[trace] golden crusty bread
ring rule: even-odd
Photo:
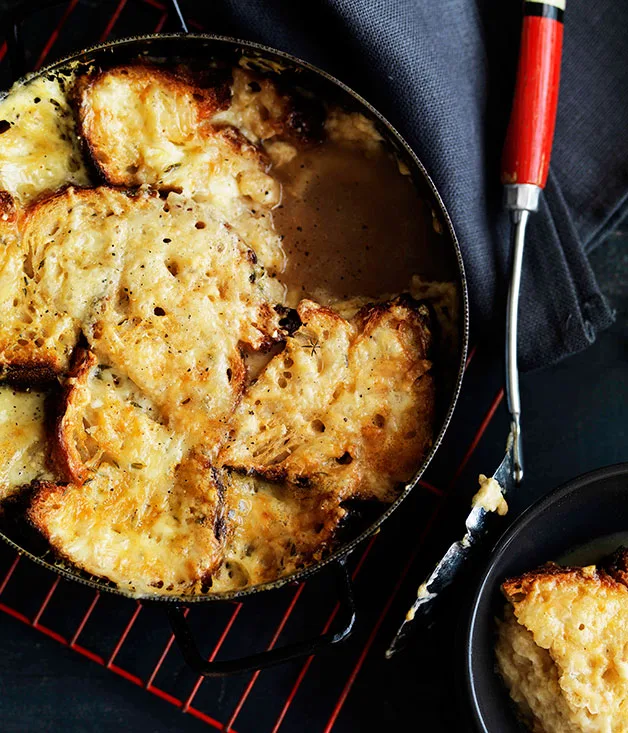
[[[627,551],[621,551],[604,567],[565,568],[550,564],[517,578],[507,580],[501,588],[508,602],[504,621],[499,622],[496,652],[499,668],[513,698],[533,730],[548,733],[602,733],[628,730],[628,589],[624,582],[628,558]]]
[[[38,391],[18,391],[10,386],[0,386],[0,501],[14,495],[24,486],[37,479],[45,480],[53,477],[46,464],[47,448],[47,438],[44,419],[45,393]]]
[[[16,280],[18,306],[0,326],[0,344],[8,344],[0,354],[7,376],[43,362],[53,374],[67,371],[71,351],[82,331],[100,358],[118,367],[159,405],[173,425],[186,431],[193,428],[202,435],[220,428],[241,394],[245,373],[239,345],[245,344],[254,349],[266,348],[281,337],[275,305],[283,291],[256,261],[256,255],[217,217],[211,204],[194,202],[172,192],[165,201],[151,191],[130,193],[106,187],[91,189],[70,189],[36,204],[23,215],[20,222],[22,269],[18,260],[11,275]],[[22,334],[24,320],[30,321]]]
[[[25,218],[8,192],[0,192],[0,314],[0,380],[26,385],[50,381],[68,365],[71,351],[75,342],[75,335],[71,320],[63,313],[59,314],[44,303],[40,303],[36,297],[32,258],[22,238],[21,230]]]
[[[335,494],[282,483],[265,481],[260,476],[244,476],[223,468],[219,477],[225,489],[225,518],[226,532],[224,562],[213,578],[212,590],[219,591],[267,582],[292,573],[320,559],[330,548],[336,529],[346,513]]]
[[[329,309],[304,300],[298,312],[303,324],[288,339],[285,349],[273,357],[255,383],[246,390],[232,419],[223,426],[222,437],[229,442],[216,458],[215,446],[189,430],[176,434],[196,446],[195,455],[204,457],[206,471],[220,489],[220,505],[216,507],[223,531],[220,559],[211,583],[214,591],[265,582],[295,571],[323,556],[331,547],[337,529],[346,512],[342,502],[356,498],[392,500],[398,482],[407,480],[430,443],[434,401],[430,363],[426,358],[430,343],[426,309],[408,298],[362,309],[350,323]],[[89,353],[82,357],[64,391],[63,405],[55,426],[52,454],[58,474],[77,487],[86,482],[90,488],[70,494],[44,490],[34,500],[30,517],[60,553],[88,571],[118,581],[127,572],[135,590],[147,590],[142,567],[103,565],[88,550],[112,541],[106,523],[113,507],[101,511],[106,479],[118,481],[118,469],[134,464],[139,443],[151,445],[151,437],[133,430],[133,419],[147,413],[156,421],[162,413],[119,370],[98,368],[96,358]],[[77,551],[74,526],[76,511],[84,512],[83,499],[90,508],[89,521],[80,526],[81,544]],[[102,393],[105,385],[114,390],[116,396],[132,413],[115,413]],[[160,555],[164,563],[171,546],[163,546]],[[119,432],[111,441],[108,426],[114,426]],[[132,541],[144,548],[145,535]],[[123,489],[135,501],[136,489]],[[117,528],[128,535],[126,524]],[[189,589],[175,585],[180,593]],[[106,553],[109,563],[115,553]],[[119,510],[129,511],[127,502]]]
[[[64,86],[72,82],[66,74],[63,82],[58,78],[47,76],[16,84],[0,103],[0,190],[6,190],[21,204],[27,204],[45,193],[53,192],[68,184],[85,185],[89,183],[87,172],[83,163],[76,134],[74,117],[64,91]]]
[[[187,451],[185,440],[156,420],[157,412],[129,381],[114,370],[101,367],[91,352],[79,349],[76,363],[67,384],[53,437],[55,461],[69,484],[41,482],[29,507],[29,518],[60,555],[92,574],[108,578],[123,588],[136,593],[199,593],[221,560],[222,490],[208,460],[198,451]]]
[[[332,310],[304,300],[297,309],[302,325],[287,341],[285,350],[273,359],[243,397],[234,414],[229,440],[218,461],[245,473],[253,472],[272,481],[283,481],[302,486],[317,486],[321,490],[333,492],[341,500],[351,497],[391,500],[399,483],[408,480],[431,444],[434,409],[434,387],[428,355],[430,340],[427,308],[404,296],[393,301],[365,307],[349,322]]]
[[[267,212],[280,201],[280,185],[268,174],[269,162],[262,150],[254,145],[234,126],[212,121],[213,116],[229,105],[229,91],[203,88],[187,75],[173,73],[153,66],[118,66],[81,82],[78,105],[81,134],[87,142],[93,158],[108,182],[123,186],[151,185],[163,189],[179,190],[188,195],[211,202],[256,252],[262,265],[274,271],[282,271],[284,259],[280,240],[274,231]]]
[[[27,486],[28,516],[59,556],[134,593],[194,594],[269,581],[313,563],[332,549],[351,499],[393,501],[400,482],[410,479],[432,444],[434,385],[429,354],[431,340],[428,309],[407,296],[374,305],[365,297],[339,311],[307,301],[291,312],[281,280],[285,258],[270,210],[280,202],[280,185],[270,172],[327,134],[334,145],[360,146],[368,156],[382,140],[372,124],[359,115],[327,110],[310,95],[285,90],[282,79],[235,68],[231,80],[222,71],[195,72],[137,64],[70,77],[52,91],[45,109],[32,95],[39,87],[27,85],[13,101],[42,123],[28,140],[29,126],[18,113],[0,128],[1,142],[18,140],[0,159],[0,256],[0,382],[0,424],[0,499]],[[82,164],[69,104],[62,87],[69,89],[83,147],[108,184],[91,187]],[[51,108],[63,118],[53,130]],[[36,169],[36,155],[51,155]],[[49,392],[19,392],[34,385]]]

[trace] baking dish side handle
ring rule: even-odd
[[[314,637],[236,659],[213,661],[209,661],[201,655],[185,616],[185,607],[180,605],[172,605],[167,612],[174,635],[185,660],[195,673],[205,677],[221,677],[239,673],[245,673],[274,666],[294,659],[312,655],[325,651],[346,640],[352,632],[356,616],[352,580],[344,561],[338,561],[332,565],[336,572],[340,597],[336,628]]]
[[[22,77],[30,70],[26,61],[25,48],[22,27],[24,21],[36,12],[60,5],[68,5],[68,0],[24,0],[6,11],[3,15],[3,25],[6,30],[6,37],[8,56],[14,81]],[[189,33],[188,26],[179,4],[178,0],[169,0],[169,4],[176,19],[178,25],[183,33]]]

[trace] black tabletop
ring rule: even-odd
[[[446,441],[430,469],[427,480],[382,529],[356,577],[358,620],[355,638],[336,653],[315,658],[302,678],[302,661],[264,672],[252,681],[251,675],[203,682],[191,704],[201,717],[182,713],[175,704],[143,689],[147,682],[171,634],[161,608],[145,606],[139,612],[135,602],[100,597],[76,643],[99,659],[93,660],[5,613],[0,613],[0,729],[8,733],[27,731],[99,731],[104,729],[162,731],[212,731],[211,717],[219,726],[233,720],[233,729],[243,733],[266,733],[275,729],[289,694],[299,684],[291,705],[286,707],[280,731],[318,733],[333,727],[334,732],[403,729],[411,722],[416,731],[459,731],[470,727],[466,701],[459,691],[461,648],[469,597],[490,548],[490,541],[467,568],[461,581],[445,596],[431,626],[420,629],[404,653],[387,662],[382,655],[419,582],[448,543],[461,533],[463,519],[480,471],[489,473],[501,458],[508,426],[505,407],[495,402],[503,378],[498,336],[493,342],[480,344],[469,366],[460,402]],[[606,293],[618,313],[617,321],[589,350],[555,366],[523,376],[524,436],[527,474],[524,486],[510,499],[511,510],[495,532],[502,532],[520,511],[555,486],[585,471],[628,459],[625,418],[628,413],[628,236],[619,234],[592,254],[592,261]],[[201,607],[190,614],[194,630],[210,653],[230,619],[233,623],[219,653],[227,657],[247,649],[267,647],[291,603],[295,604],[278,639],[282,643],[319,630],[334,607],[334,588],[323,574],[300,592],[295,587],[253,598],[242,606]],[[0,602],[32,621],[56,578],[22,559],[0,595]],[[70,640],[93,599],[89,591],[62,581],[37,623]],[[184,703],[197,682],[173,645],[153,681],[156,688]],[[492,406],[496,410],[461,470],[457,469]],[[15,553],[0,545],[0,581],[14,561]],[[99,4],[103,26],[122,3]],[[163,11],[148,2],[153,27],[162,21]],[[133,13],[126,20],[137,32],[146,20]],[[77,40],[59,37],[58,56]],[[135,621],[118,653],[117,642],[131,619]],[[49,27],[30,29],[36,36],[49,37]],[[133,680],[113,673],[123,669]]]

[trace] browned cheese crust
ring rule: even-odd
[[[244,476],[224,468],[220,474],[225,490],[225,519],[226,535],[224,561],[213,579],[212,590],[219,591],[268,582],[293,573],[322,558],[332,549],[336,531],[346,512],[333,492],[325,493],[315,490],[308,490],[285,483],[266,481],[258,476]]]
[[[287,340],[285,350],[271,361],[257,381],[247,390],[234,415],[228,444],[219,456],[220,462],[241,472],[258,474],[270,481],[286,481],[295,485],[334,493],[339,501],[356,497],[390,501],[398,484],[409,479],[429,449],[432,441],[434,413],[434,386],[428,354],[431,339],[426,307],[404,296],[391,302],[366,307],[348,322],[332,310],[304,300],[297,309],[303,325]]]
[[[142,155],[142,144],[151,134],[158,140],[167,141],[174,145],[182,145],[193,136],[199,135],[212,136],[211,118],[228,104],[229,95],[228,88],[199,88],[188,75],[150,66],[128,65],[85,76],[79,79],[74,91],[78,106],[80,132],[88,147],[94,161],[111,184],[122,186],[133,186],[142,183],[158,184],[162,182],[156,175],[157,171]],[[120,115],[125,115],[124,121],[132,127],[124,129]],[[142,133],[143,122],[148,128]],[[153,108],[147,115],[147,107]],[[176,115],[168,115],[174,110]]]
[[[551,563],[503,583],[502,590],[508,602],[503,620],[498,625],[497,657],[499,669],[522,716],[534,731],[549,733],[579,733],[584,730],[593,733],[628,729],[628,590],[627,583],[628,553],[622,549],[599,567],[562,567]]]
[[[164,189],[176,190],[212,203],[256,252],[261,264],[273,271],[282,271],[284,259],[280,240],[274,232],[266,213],[280,201],[280,186],[268,172],[270,162],[263,150],[233,125],[241,119],[235,108],[231,108],[223,93],[201,87],[192,79],[147,66],[126,66],[112,69],[97,75],[84,84],[79,95],[79,114],[81,134],[86,141],[96,164],[110,183],[126,186],[148,184]]]
[[[7,309],[12,315],[0,324],[0,340],[8,345],[3,353],[5,379],[24,380],[67,372],[73,347],[82,331],[100,358],[116,365],[158,404],[173,425],[186,432],[193,426],[204,440],[211,431],[223,431],[223,420],[230,414],[244,387],[245,369],[240,350],[241,345],[263,350],[282,337],[274,304],[283,297],[281,287],[266,276],[253,251],[216,216],[211,204],[193,202],[173,192],[165,201],[151,191],[129,193],[106,187],[92,189],[70,189],[33,205],[21,218],[18,227],[7,234],[10,261],[2,271],[19,305]]]
[[[139,594],[159,592],[180,594],[199,593],[211,582],[211,575],[222,561],[223,541],[223,489],[209,461],[197,450],[188,450],[180,437],[160,423],[152,405],[145,400],[130,381],[110,369],[102,369],[92,353],[82,349],[67,386],[52,440],[55,460],[70,482],[66,485],[45,481],[38,486],[28,512],[29,518],[60,555],[92,574],[108,578],[124,588]]]
[[[60,336],[63,332],[53,320],[44,313],[38,312],[36,306],[32,301],[33,278],[32,263],[28,253],[21,240],[20,231],[23,217],[8,192],[0,191],[0,380],[17,384],[28,385],[52,381],[67,363],[68,347]]]

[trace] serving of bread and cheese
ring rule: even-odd
[[[227,591],[271,581],[317,562],[331,551],[353,500],[390,504],[419,468],[433,443],[438,376],[433,366],[434,308],[424,303],[414,270],[395,291],[335,292],[285,275],[300,269],[277,221],[289,214],[290,200],[308,206],[307,162],[330,151],[375,165],[393,165],[401,186],[411,186],[369,119],[281,85],[281,79],[241,67],[203,71],[144,63],[44,75],[14,87],[0,103],[0,498],[5,512],[17,506],[60,561],[136,595],[167,594],[181,596]],[[324,226],[313,212],[309,227]],[[311,252],[300,242],[303,264]]]
[[[498,669],[524,723],[536,733],[613,733],[628,730],[628,550],[621,548],[596,566],[566,567],[551,563],[503,583],[502,592],[506,599],[504,615],[498,621],[496,653]]]

